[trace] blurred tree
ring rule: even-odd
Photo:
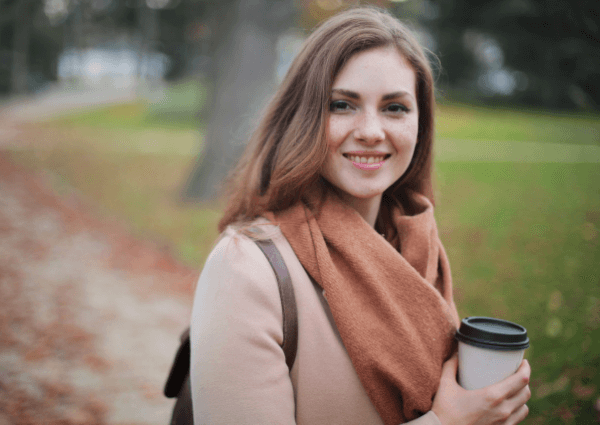
[[[195,48],[198,40],[191,36],[196,25],[201,22],[207,19],[208,11],[210,8],[210,3],[205,1],[183,0],[175,6],[166,8],[160,10],[159,31],[160,36],[156,49],[168,55],[170,59],[170,66],[166,78],[172,80],[187,76],[195,72],[192,65],[195,60]]]
[[[532,106],[558,109],[577,108],[599,108],[600,102],[600,2],[594,1],[586,2],[578,0],[438,0],[433,3],[439,8],[439,18],[429,24],[439,43],[439,52],[446,72],[445,79],[449,86],[468,91],[470,87],[477,87],[478,79],[481,75],[483,62],[494,62],[493,54],[494,44],[500,45],[501,50],[495,54],[499,60],[499,66],[505,68],[504,76],[518,80],[511,82],[519,87],[508,94],[495,97]],[[486,83],[486,79],[479,79],[479,86]],[[503,76],[496,68],[496,76]],[[479,94],[486,92],[479,87]]]
[[[204,149],[196,164],[184,191],[185,199],[206,200],[213,198],[218,192],[222,181],[239,155],[255,125],[260,111],[273,91],[275,82],[276,44],[281,33],[290,26],[294,13],[293,0],[224,0],[219,2],[211,2],[206,22],[210,25],[210,36],[208,53],[212,59],[208,79],[213,82],[212,99],[210,107],[210,118],[205,135]]]
[[[31,16],[36,3],[32,0],[19,0],[14,3],[13,8],[13,19],[14,25],[13,48],[12,69],[11,78],[11,91],[14,93],[23,93],[28,90],[27,79],[29,72],[28,64],[29,60],[29,50],[32,27]]]
[[[529,81],[528,87],[521,96],[521,101],[550,108],[598,108],[600,104],[600,2],[583,2],[572,0],[537,0],[528,4],[528,8],[517,10],[509,8],[509,3],[503,7],[493,6],[481,17],[487,21],[505,50],[507,64],[525,72]]]
[[[8,93],[21,94],[26,92],[56,78],[56,60],[62,46],[62,37],[60,28],[52,26],[44,12],[44,3],[39,0],[0,0],[0,93]]]

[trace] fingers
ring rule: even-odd
[[[513,396],[521,390],[521,389],[529,384],[531,369],[529,364],[527,360],[523,360],[518,370],[511,376],[506,379],[506,381],[510,381],[512,385],[507,385],[508,389],[507,396],[509,398]]]
[[[454,354],[450,359],[445,362],[443,366],[441,379],[450,381],[456,383],[457,379],[456,377],[458,369],[458,355]]]
[[[524,359],[521,364],[516,373],[520,373],[520,372],[524,373],[529,377],[531,372],[531,368],[529,363],[527,359]]]
[[[501,400],[488,398],[488,402],[492,402],[488,406],[488,417],[494,419],[489,423],[496,423],[506,425],[512,425],[517,424],[523,420],[527,415],[529,410],[525,403],[529,400],[531,394],[528,386],[524,386],[514,397]]]
[[[493,385],[493,392],[498,395],[502,399],[511,398],[528,385],[531,371],[528,361],[524,359],[518,370],[512,375],[506,378],[502,381]]]
[[[511,417],[514,416],[521,417],[521,413],[524,411],[524,407],[528,411],[525,403],[529,400],[531,396],[531,392],[528,385],[523,388],[513,397],[508,399],[504,402],[510,407],[510,411],[512,412]]]
[[[506,422],[506,425],[514,425],[518,424],[524,420],[527,416],[529,412],[529,409],[527,405],[522,405],[521,407],[514,412]]]
[[[517,393],[512,399],[514,399],[515,403],[515,405],[519,406],[525,404],[531,397],[531,391],[528,385],[527,385]]]
[[[445,374],[452,374],[452,376],[455,376],[457,372],[458,368],[458,356],[459,355],[455,354],[453,356],[444,363],[442,373]]]
[[[517,373],[523,375],[522,379],[518,375],[515,380],[522,383],[524,386],[513,394],[507,394],[506,399],[502,403],[503,407],[499,407],[511,412],[510,416],[506,422],[507,425],[517,424],[524,420],[528,414],[529,410],[526,404],[532,395],[529,386],[527,384],[530,370],[528,364],[524,362]]]

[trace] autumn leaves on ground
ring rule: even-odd
[[[197,271],[179,264],[164,247],[133,237],[124,225],[114,220],[101,219],[74,193],[57,196],[43,171],[33,172],[14,165],[5,152],[0,152],[0,424],[167,424],[172,403],[162,395],[161,389],[177,345],[177,339],[189,316],[190,296]]]

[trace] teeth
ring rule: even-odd
[[[361,163],[366,163],[370,164],[375,163],[379,163],[381,162],[386,158],[381,156],[379,157],[371,157],[373,156],[366,157],[362,157],[355,155],[349,155],[348,157],[352,162]]]

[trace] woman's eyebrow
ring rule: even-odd
[[[355,99],[360,99],[360,95],[357,93],[349,90],[343,89],[332,89],[332,93],[337,93],[350,98]]]
[[[398,98],[405,97],[412,97],[409,92],[403,91],[399,91],[391,93],[390,93],[383,96],[382,99],[384,101]]]
[[[338,93],[342,95],[343,96],[349,97],[351,99],[360,99],[360,95],[354,91],[342,89],[335,89],[331,90],[331,93]]]
[[[383,101],[405,97],[412,97],[410,93],[406,91],[396,91],[382,96]],[[332,93],[336,93],[352,99],[360,99],[360,95],[356,92],[349,90],[343,89],[339,89],[335,88],[337,89],[332,89]]]

